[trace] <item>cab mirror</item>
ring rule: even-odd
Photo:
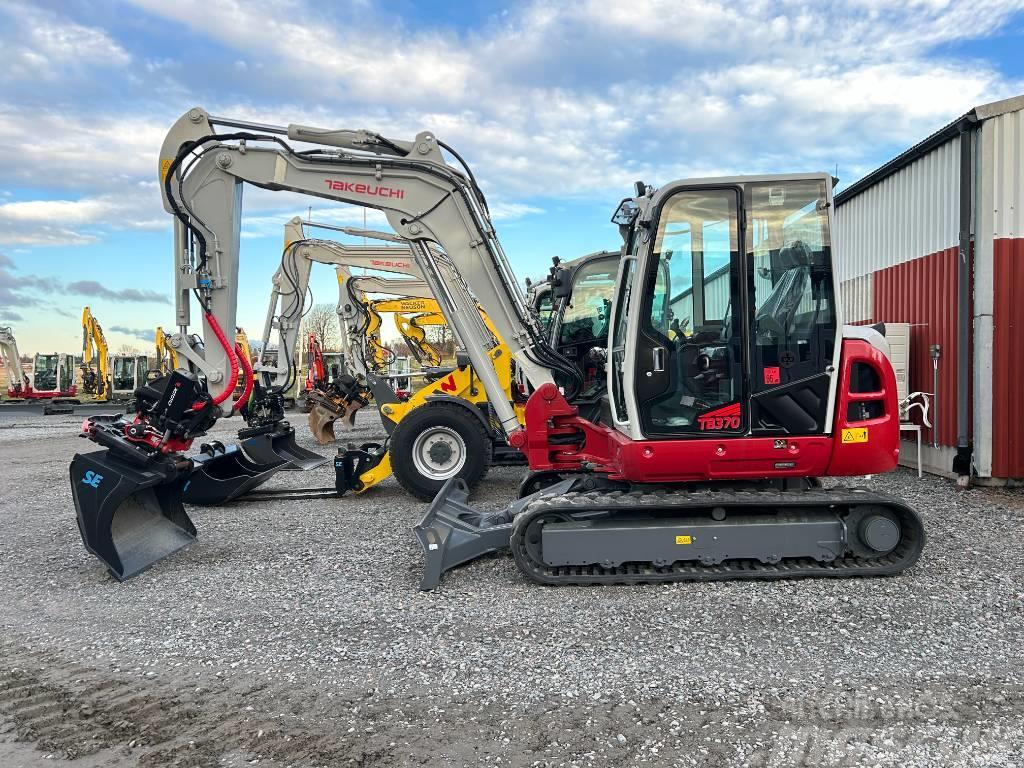
[[[572,291],[571,278],[571,270],[560,267],[552,269],[551,284],[553,299],[564,299],[569,297]]]
[[[636,219],[639,213],[639,206],[633,198],[625,198],[620,203],[612,217],[611,222],[620,226],[631,226]]]

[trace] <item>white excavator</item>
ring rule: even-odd
[[[72,355],[57,353],[39,353],[34,356],[31,377],[21,369],[20,356],[12,327],[0,327],[0,354],[3,358],[8,380],[7,396],[10,401],[46,400],[56,404],[76,403],[77,386],[74,380],[74,359]]]
[[[485,196],[462,157],[428,131],[402,141],[369,131],[262,125],[212,116],[196,107],[175,122],[161,149],[158,169],[165,207],[174,217],[178,324],[189,327],[193,296],[201,314],[205,346],[181,349],[204,377],[176,371],[139,396],[134,418],[93,418],[84,432],[103,449],[76,456],[69,470],[83,542],[119,578],[127,578],[193,541],[196,532],[180,503],[180,479],[189,469],[182,453],[222,415],[238,375],[238,361],[223,329],[235,325],[243,184],[296,192],[382,210],[394,232],[412,244],[416,259],[490,399],[494,422],[529,460],[532,491],[501,512],[479,512],[467,504],[468,489],[455,477],[447,482],[415,529],[426,559],[421,588],[434,588],[446,570],[489,552],[508,548],[524,576],[543,584],[637,583],[694,580],[891,575],[917,561],[925,538],[920,518],[906,503],[884,493],[821,486],[818,477],[881,473],[895,468],[899,443],[895,380],[884,337],[869,329],[842,326],[831,247],[833,179],[823,172],[671,181],[657,189],[640,184],[612,215],[624,240],[608,320],[606,387],[596,417],[586,418],[577,404],[584,380],[576,364],[556,351],[527,305],[492,225]],[[440,276],[437,253],[442,252],[491,319],[530,388],[523,425],[502,391],[490,351],[499,340],[473,330],[481,321],[476,302],[463,300]],[[449,425],[456,432],[466,421],[456,414]]]
[[[12,399],[21,399],[21,393],[28,391],[31,387],[30,377],[22,370],[20,354],[12,328],[6,325],[5,327],[0,327],[0,354],[3,358],[8,383],[7,396]]]

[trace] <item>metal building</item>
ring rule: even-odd
[[[925,439],[938,445],[926,451],[925,462],[930,471],[1002,481],[1024,478],[1024,95],[974,108],[835,196],[837,264],[844,297],[844,323],[911,323],[909,390],[933,393],[934,365],[938,369],[936,398],[933,406],[934,430],[925,430]]]

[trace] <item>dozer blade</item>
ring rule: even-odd
[[[257,464],[268,466],[276,466],[283,462],[281,470],[305,471],[319,467],[331,461],[331,457],[325,457],[296,445],[294,429],[287,425],[286,428],[248,438],[241,443],[242,449],[249,458]]]
[[[85,547],[106,565],[112,575],[120,581],[131,578],[168,556],[192,543],[196,537],[196,529],[182,506],[182,481],[177,469],[167,464],[136,466],[119,459],[106,449],[86,454],[76,454],[70,468],[70,476],[79,529]]]
[[[432,502],[427,512],[413,528],[424,552],[424,568],[419,589],[428,590],[437,587],[444,573],[459,565],[487,554],[509,547],[514,518],[525,506],[542,496],[558,496],[570,490],[576,482],[575,478],[564,480],[514,502],[507,509],[497,512],[481,512],[468,505],[469,488],[463,480],[456,477],[447,481]]]
[[[285,460],[280,458],[276,464],[258,464],[250,460],[238,445],[222,446],[217,445],[193,460],[194,468],[183,487],[183,499],[186,503],[204,506],[225,504],[247,493],[262,484],[283,467]]]
[[[315,440],[322,445],[333,443],[336,439],[334,428],[334,423],[341,415],[318,403],[314,403],[308,415],[308,422],[310,430]]]

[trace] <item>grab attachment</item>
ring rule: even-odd
[[[459,565],[487,554],[509,548],[514,518],[529,504],[544,496],[558,496],[570,490],[577,481],[573,478],[559,482],[514,502],[507,509],[497,512],[481,512],[468,505],[469,488],[462,479],[456,477],[448,480],[431,503],[427,512],[413,528],[424,552],[424,568],[419,589],[428,590],[437,587],[444,573]]]
[[[286,422],[279,422],[271,428],[263,427],[238,431],[241,440],[241,446],[248,458],[257,464],[267,467],[277,467],[282,470],[305,471],[317,468],[331,461],[331,457],[325,457],[301,447],[295,441],[295,430]]]
[[[183,499],[186,503],[204,506],[214,506],[228,503],[260,486],[284,466],[284,459],[280,459],[274,464],[260,464],[252,461],[237,444],[225,447],[222,443],[216,441],[202,446],[202,453],[193,459],[193,470],[183,486]]]
[[[189,461],[178,465],[160,462],[143,465],[127,461],[106,449],[85,454],[76,454],[70,467],[70,477],[79,530],[86,549],[103,562],[115,578],[122,581],[137,575],[157,562],[192,543],[196,537],[196,529],[182,506],[182,477],[187,471]]]
[[[308,422],[310,430],[315,440],[322,445],[327,445],[336,441],[335,422],[340,420],[346,430],[353,427],[356,410],[352,410],[347,416],[344,411],[339,412],[330,408],[319,402],[313,402],[312,407],[308,415]]]

